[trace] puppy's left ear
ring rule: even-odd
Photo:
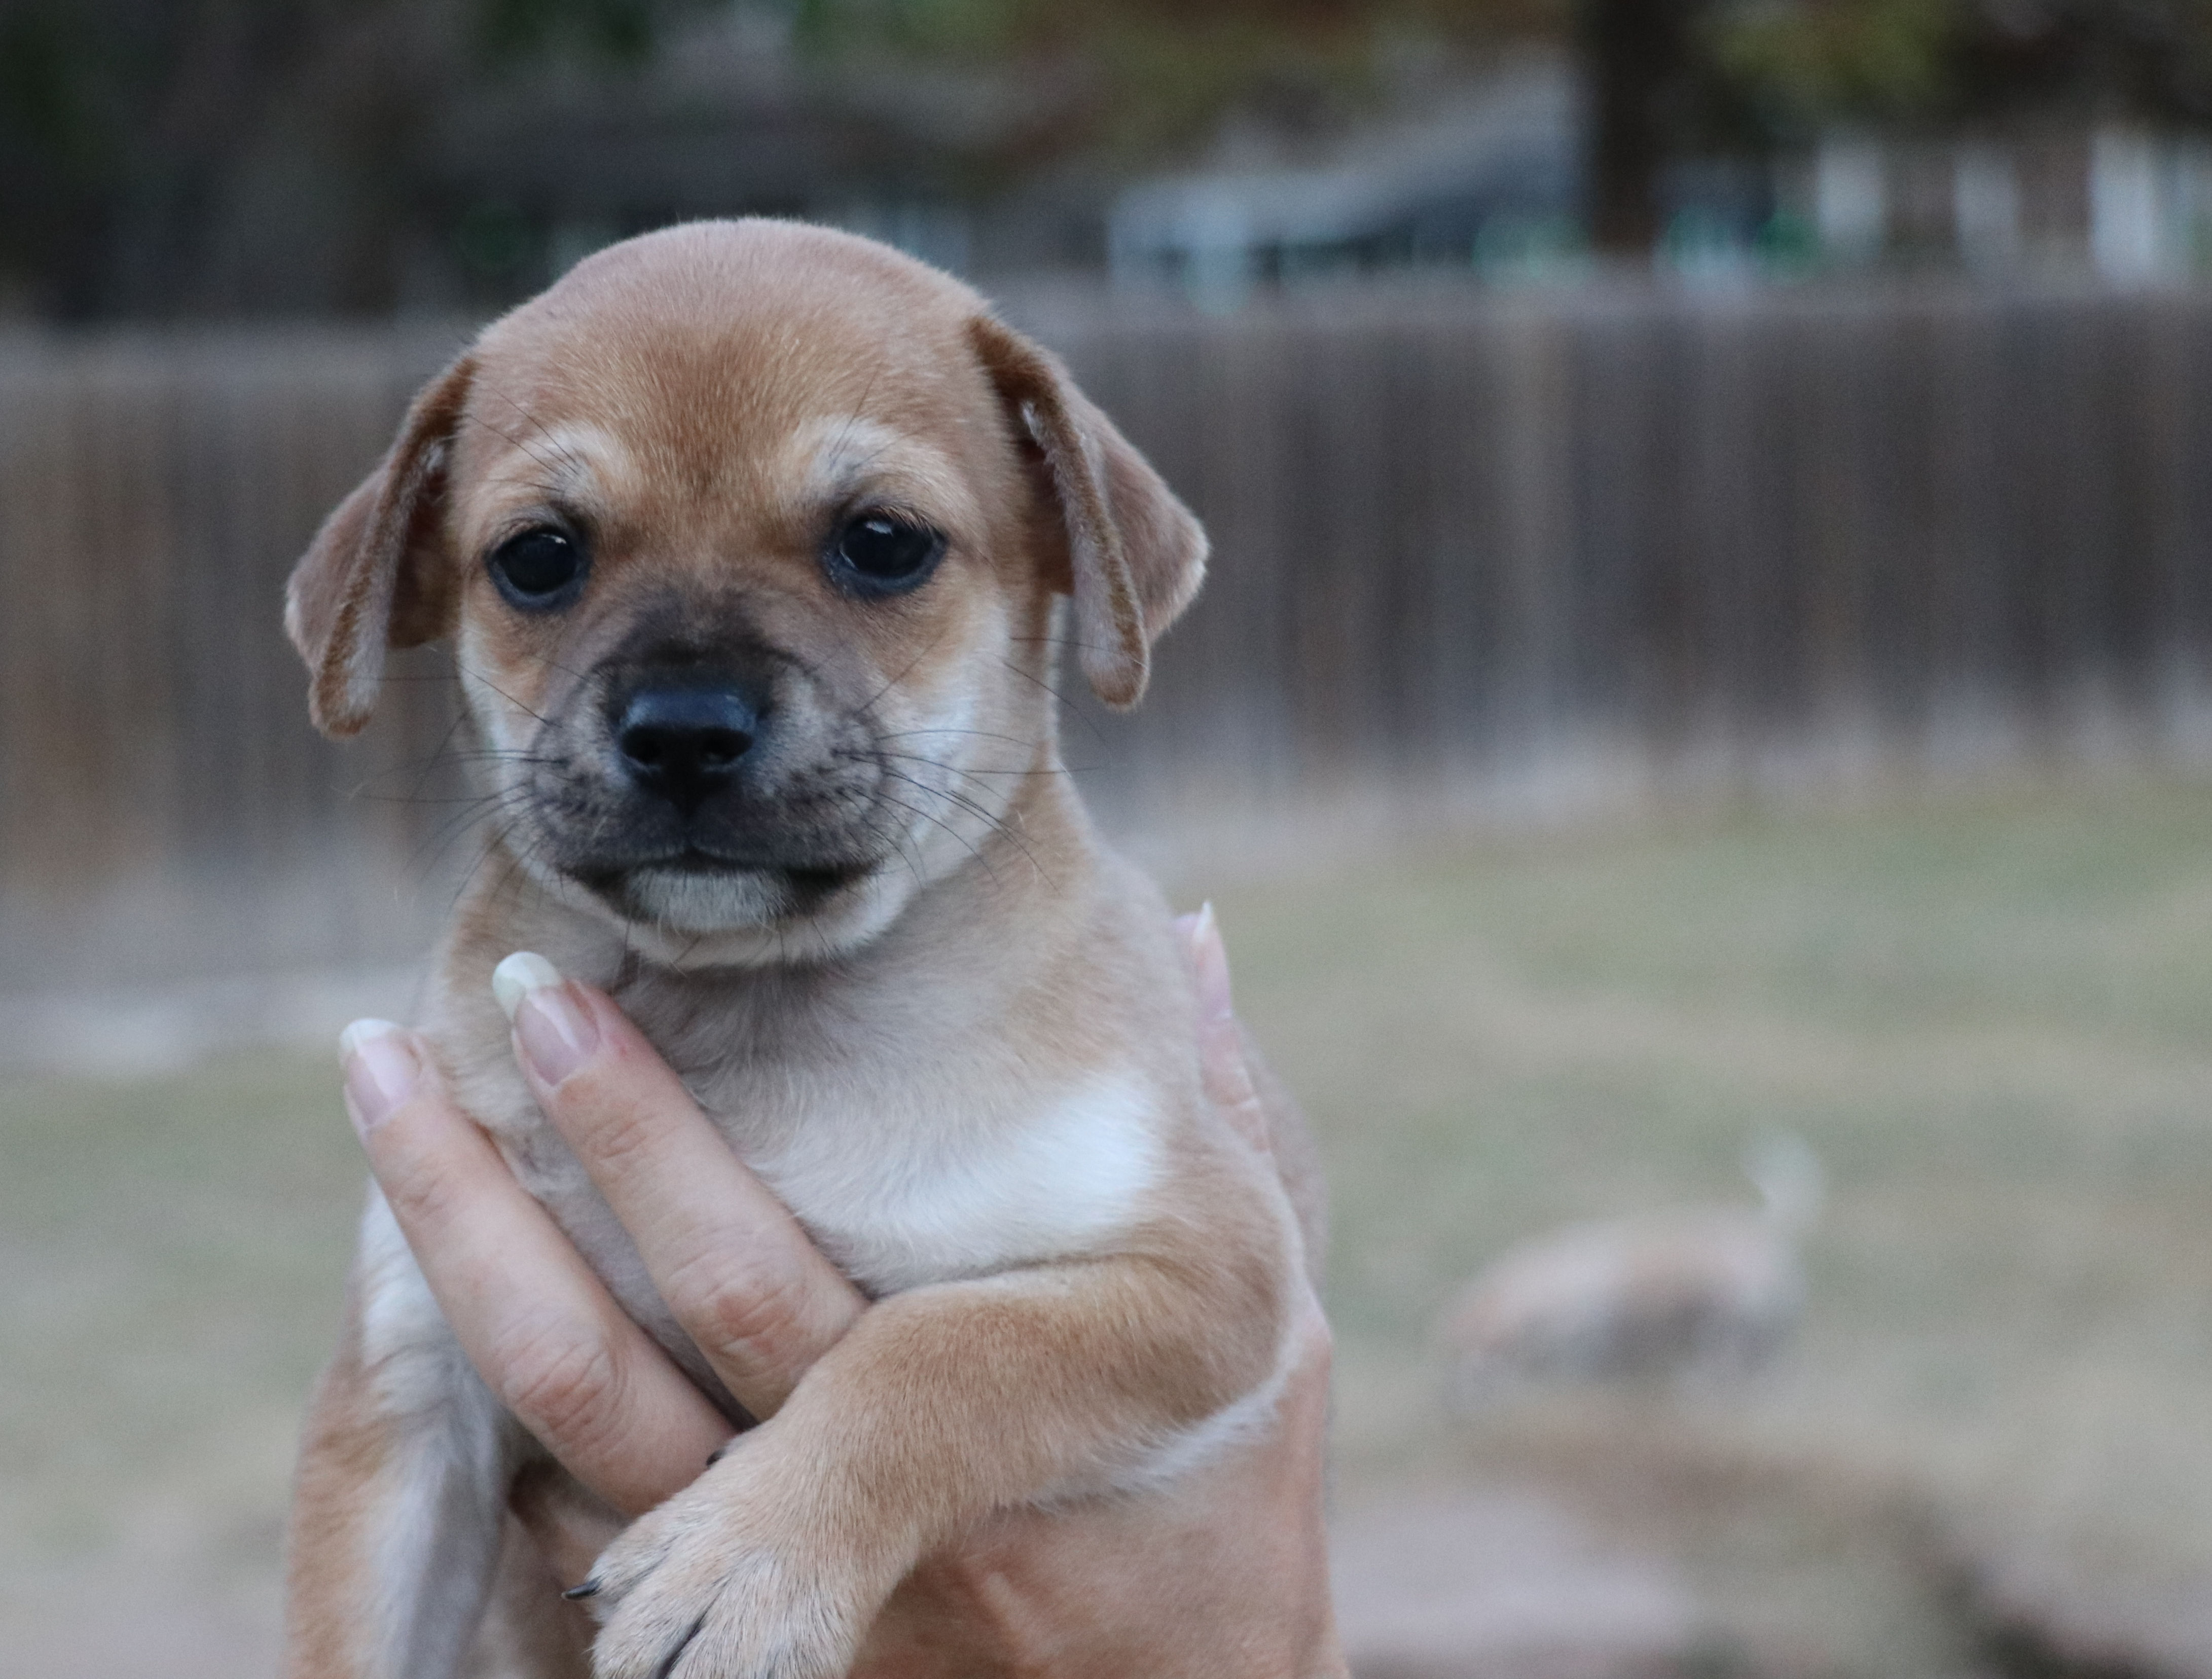
[[[1118,709],[1133,706],[1149,680],[1149,648],[1188,605],[1201,581],[1209,546],[1203,527],[1144,458],[1078,389],[1057,359],[994,319],[983,315],[970,321],[969,332],[980,358],[1023,434],[1039,453],[1063,522],[1079,659],[1085,675],[1101,699]]]
[[[452,586],[440,547],[438,527],[447,450],[459,425],[473,372],[473,361],[465,356],[417,393],[396,440],[379,466],[330,514],[292,573],[287,588],[285,629],[311,671],[310,711],[316,727],[333,738],[355,734],[370,721],[381,683],[386,648],[416,646],[443,633],[451,611]]]

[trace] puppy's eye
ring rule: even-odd
[[[545,611],[568,605],[579,593],[586,567],[585,553],[579,544],[560,531],[541,526],[520,532],[502,543],[489,555],[489,568],[503,596],[513,605],[529,611]]]
[[[945,550],[945,539],[939,532],[882,511],[869,511],[850,519],[837,534],[831,556],[833,569],[860,593],[879,595],[899,593],[918,586],[933,569]]]

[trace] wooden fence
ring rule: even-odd
[[[1361,773],[1476,787],[1593,749],[1657,769],[1738,780],[1836,746],[1902,767],[1951,752],[2063,749],[2121,730],[2153,746],[2196,721],[2212,653],[2212,295],[1997,295],[1954,293],[1590,294],[1517,301],[1370,295],[1212,321],[1046,318],[1050,335],[1211,522],[1222,551],[1213,581],[1166,659],[1156,703],[1128,726],[1127,760],[1257,777],[1262,790]]]
[[[1860,764],[2125,739],[2156,751],[2186,748],[2212,670],[2212,302],[2205,293],[1770,292],[1721,296],[1611,289],[1527,297],[1382,287],[1296,297],[1219,319],[1098,295],[1032,295],[1013,311],[1053,344],[1210,523],[1218,553],[1208,591],[1164,647],[1155,695],[1133,718],[1071,722],[1069,749],[1106,805],[1127,813],[1269,806],[1351,785],[1480,802],[1573,763],[1734,780],[1812,763],[1840,741]],[[424,776],[453,715],[435,657],[410,657],[367,743],[333,749],[306,727],[303,675],[277,627],[282,579],[321,514],[376,458],[413,386],[455,346],[458,331],[0,342],[0,987],[179,965],[330,963],[408,949],[434,911],[395,885],[433,870],[448,784]]]

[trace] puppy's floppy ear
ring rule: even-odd
[[[1140,454],[1077,388],[1058,360],[994,319],[981,315],[970,322],[969,332],[982,363],[1025,436],[1039,451],[1065,526],[1076,634],[1083,672],[1102,701],[1120,709],[1136,704],[1147,684],[1150,646],[1189,602],[1202,578],[1209,544],[1202,526]]]
[[[448,447],[459,422],[474,369],[465,356],[419,392],[384,460],[326,519],[288,581],[285,629],[311,671],[310,708],[314,726],[331,737],[354,734],[368,722],[380,688],[386,648],[415,646],[441,634],[450,611],[452,587],[437,547],[436,526]]]

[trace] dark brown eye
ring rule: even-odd
[[[918,586],[933,570],[945,548],[941,533],[888,513],[870,510],[849,520],[838,533],[830,558],[832,569],[847,586],[861,593],[878,596],[901,593]]]
[[[549,611],[567,605],[580,593],[587,563],[581,546],[564,532],[547,527],[538,527],[520,532],[501,543],[490,555],[488,565],[501,594],[512,604],[526,611]]]

